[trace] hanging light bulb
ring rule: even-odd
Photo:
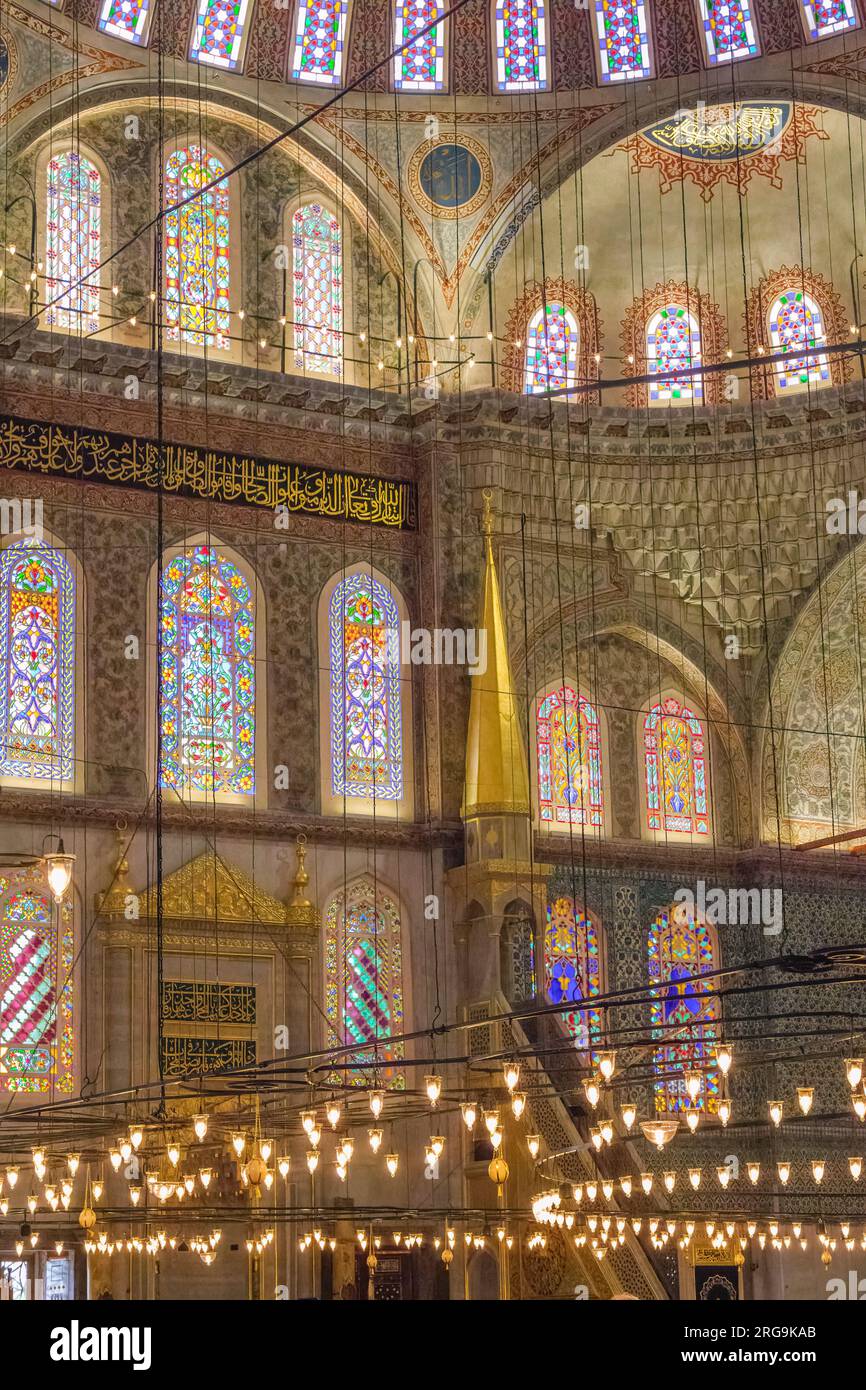
[[[791,1166],[789,1162],[785,1161],[780,1161],[777,1165],[777,1170],[780,1182],[784,1185],[786,1185],[789,1179]]]
[[[815,1182],[819,1185],[823,1179],[825,1171],[826,1160],[822,1159],[813,1159],[811,1165],[812,1174]]]
[[[307,1151],[306,1158],[307,1167],[310,1175],[314,1174],[318,1166],[320,1155],[318,1149],[312,1149]]]
[[[34,1168],[40,1168],[45,1166],[45,1150],[40,1144],[32,1148],[32,1157]]]
[[[852,1099],[853,1107],[858,1120],[863,1121],[866,1116],[866,1097],[862,1094],[855,1094]]]
[[[604,1081],[609,1082],[614,1074],[616,1065],[616,1052],[613,1050],[606,1050],[598,1053],[598,1065],[599,1071]]]
[[[104,1190],[104,1183],[98,1178],[93,1181],[91,1188],[92,1196],[92,1200],[97,1203],[100,1200]]]
[[[342,1109],[340,1102],[333,1095],[328,1102],[326,1109],[326,1117],[332,1129],[336,1129],[341,1117]]]
[[[78,1170],[80,1163],[80,1155],[77,1153],[71,1153],[67,1155],[67,1164],[70,1174],[74,1177]]]
[[[272,1139],[265,1138],[259,1141],[259,1153],[263,1161],[267,1164],[273,1152],[274,1147],[274,1143]]]
[[[863,1078],[863,1058],[849,1058],[845,1060],[845,1069],[848,1082],[852,1090],[858,1086]]]
[[[536,1159],[540,1149],[540,1138],[537,1134],[527,1135],[527,1146],[531,1157],[534,1161]]]
[[[747,1162],[747,1173],[749,1178],[753,1185],[758,1183],[760,1175],[760,1162],[754,1161]]]
[[[143,1141],[143,1131],[140,1125],[136,1124],[131,1127],[129,1136],[133,1149],[137,1152]]]
[[[693,1105],[697,1100],[702,1088],[702,1077],[699,1071],[690,1071],[685,1074],[685,1087]]]
[[[378,1120],[383,1110],[385,1099],[385,1094],[383,1090],[378,1089],[370,1091],[369,1096],[369,1105],[374,1118]]]
[[[808,1115],[812,1107],[814,1095],[814,1091],[812,1087],[797,1087],[797,1093],[799,1106],[803,1115]]]
[[[168,1160],[172,1167],[176,1167],[180,1158],[180,1148],[176,1142],[173,1140],[168,1144],[167,1153]]]
[[[13,1165],[7,1168],[6,1173],[6,1178],[9,1184],[10,1189],[14,1189],[18,1181],[19,1173],[18,1167]]]
[[[111,1165],[115,1172],[119,1171],[123,1161],[122,1156],[119,1150],[113,1147],[109,1152],[109,1158]]]
[[[635,1122],[637,1112],[635,1104],[630,1100],[625,1100],[621,1107],[621,1116],[624,1124],[627,1131],[630,1132]]]
[[[65,853],[63,840],[60,838],[57,852],[46,855],[44,860],[47,880],[56,904],[60,905],[70,885],[76,855]]]
[[[643,1173],[640,1175],[641,1181],[641,1185],[645,1195],[649,1197],[653,1184],[653,1173]]]
[[[131,1140],[128,1136],[123,1136],[118,1139],[118,1146],[123,1162],[128,1163],[132,1155],[133,1150]]]
[[[477,1104],[473,1101],[465,1101],[461,1103],[461,1111],[464,1122],[468,1131],[472,1131],[475,1125],[477,1116]]]
[[[720,1071],[726,1076],[730,1070],[733,1058],[731,1049],[729,1045],[721,1042],[717,1047],[716,1052],[716,1060]]]
[[[666,1190],[670,1195],[673,1191],[676,1183],[676,1172],[672,1171],[667,1171],[663,1173],[663,1182]]]
[[[425,1076],[425,1089],[427,1097],[431,1105],[435,1106],[440,1097],[442,1088],[442,1081],[440,1076],[433,1074]]]
[[[0,1212],[4,1217],[8,1214],[9,1205],[8,1198],[4,1196],[0,1201]]]
[[[689,1107],[684,1111],[685,1115],[686,1123],[691,1133],[695,1133],[700,1123],[701,1113],[696,1107]]]
[[[352,1157],[354,1152],[354,1140],[351,1135],[346,1135],[342,1140],[339,1148],[339,1152],[342,1156],[345,1164],[348,1164]]]
[[[208,1116],[201,1114],[194,1117],[193,1122],[193,1128],[196,1138],[200,1142],[204,1139],[207,1133],[208,1125]]]
[[[444,1150],[445,1142],[444,1136],[438,1135],[433,1135],[430,1140],[430,1147],[436,1158],[440,1157]]]
[[[38,1197],[32,1193],[28,1195],[27,1202],[27,1206],[31,1215],[35,1214],[38,1202]]]
[[[213,1178],[213,1168],[206,1167],[199,1170],[199,1179],[204,1191],[208,1190]]]
[[[519,1120],[522,1116],[525,1110],[527,1098],[525,1092],[515,1092],[512,1096],[511,1104],[512,1112],[515,1118]]]
[[[729,1184],[731,1175],[730,1170],[727,1166],[719,1166],[717,1169],[717,1177],[720,1185],[725,1191]]]
[[[702,1178],[702,1168],[692,1168],[688,1170],[689,1180],[694,1190],[698,1190],[700,1186]]]
[[[587,1101],[594,1110],[597,1107],[600,1099],[601,1091],[598,1080],[595,1076],[591,1076],[584,1081],[584,1089]]]
[[[848,1161],[849,1169],[851,1176],[855,1181],[859,1181],[862,1172],[863,1162],[862,1157],[849,1157]]]
[[[301,1119],[302,1127],[308,1136],[316,1123],[316,1112],[312,1110],[301,1112]]]
[[[518,1085],[520,1074],[520,1064],[516,1061],[507,1061],[503,1068],[505,1084],[509,1092],[513,1092]]]
[[[373,1153],[378,1153],[380,1147],[383,1139],[383,1132],[381,1128],[370,1128],[368,1132],[369,1143]]]
[[[499,1109],[496,1107],[490,1110],[485,1110],[483,1113],[484,1122],[490,1136],[499,1129]]]
[[[386,1167],[389,1174],[392,1178],[395,1177],[398,1169],[399,1161],[398,1155],[394,1153],[389,1153],[386,1157]]]
[[[782,1102],[778,1100],[771,1100],[769,1103],[769,1115],[774,1126],[779,1127],[781,1123],[783,1112]]]
[[[632,1188],[632,1179],[630,1175],[625,1175],[620,1178],[620,1185],[624,1195],[627,1199],[631,1196]]]
[[[244,1152],[246,1144],[246,1135],[242,1132],[238,1131],[231,1134],[231,1142],[235,1155],[240,1159]]]
[[[130,1200],[133,1206],[137,1206],[141,1198],[142,1190],[140,1186],[130,1186],[129,1191]]]

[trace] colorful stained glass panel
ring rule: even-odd
[[[196,145],[173,152],[166,163],[165,198],[166,205],[164,257],[165,265],[167,338],[200,347],[230,348],[230,210],[228,180],[220,177],[226,172],[221,161]],[[216,180],[220,181],[189,201],[190,196]]]
[[[707,60],[712,65],[755,56],[759,50],[751,7],[747,0],[698,0],[700,21],[703,31]]]
[[[69,781],[74,772],[75,634],[75,588],[71,568],[60,552],[34,540],[24,540],[8,545],[0,554],[0,733],[4,742],[0,754],[0,775],[11,778]]]
[[[810,39],[815,40],[843,32],[849,29],[857,27],[859,22],[855,0],[804,0],[803,9],[807,33]]]
[[[403,767],[399,652],[399,612],[389,589],[367,574],[353,574],[337,585],[331,598],[329,611],[331,768],[332,788],[334,795],[399,801],[403,794]]]
[[[494,17],[495,28],[496,74],[498,90],[512,92],[542,90],[548,85],[547,17],[544,0],[497,0]]]
[[[161,628],[160,689],[161,751],[160,782],[163,787],[218,794],[253,795],[255,790],[255,628],[254,597],[250,585],[236,566],[212,547],[199,546],[170,560],[163,570],[160,585],[159,618]]]
[[[249,0],[199,0],[193,35],[190,55],[192,60],[215,66],[227,70],[236,70],[240,67],[245,39],[245,29]]]
[[[537,765],[539,814],[542,824],[552,828],[571,825],[588,825],[599,827],[603,825],[602,756],[598,715],[592,705],[568,685],[539,699],[536,717]]]
[[[318,203],[299,208],[294,215],[292,227],[293,249],[293,291],[295,364],[299,369],[340,377],[343,370],[343,252],[341,227],[336,218]]]
[[[98,23],[99,29],[114,37],[142,46],[146,41],[152,10],[152,0],[104,0]]]
[[[291,62],[290,76],[295,80],[325,85],[339,85],[342,79],[348,18],[349,0],[299,0]]]
[[[579,343],[579,329],[574,315],[560,303],[550,303],[538,310],[531,319],[527,331],[524,382],[524,393],[535,393],[566,389],[576,384]]]
[[[601,1021],[599,1009],[590,1002],[601,993],[600,957],[598,932],[592,920],[577,909],[571,897],[560,897],[548,904],[544,943],[545,995],[551,1004],[564,1006],[560,1016],[571,1035],[578,1051],[591,1051],[601,1039]]]
[[[0,877],[0,1090],[9,1093],[70,1093],[73,1088],[73,918],[69,906],[54,906],[41,866],[5,871]]]
[[[771,346],[774,353],[781,352],[795,354],[805,349],[818,349],[827,342],[821,310],[815,300],[801,291],[792,288],[778,297],[771,308],[769,318]],[[812,351],[802,356],[795,356],[775,363],[778,389],[800,389],[805,386],[822,384],[830,379],[829,359],[825,353]]]
[[[51,158],[47,167],[46,292],[48,304],[45,316],[46,324],[75,332],[94,333],[100,329],[99,272],[101,257],[101,180],[99,172],[91,162],[74,151],[67,151]]]
[[[701,367],[701,335],[697,319],[682,306],[671,304],[656,312],[647,323],[647,371],[656,375],[650,386],[650,401],[670,402],[703,401],[703,378],[699,375],[687,375],[688,369]]]
[[[710,827],[708,780],[705,758],[703,726],[692,711],[672,696],[650,709],[644,721],[645,772],[648,826],[650,830],[692,835],[708,835]]]
[[[703,1084],[694,1108],[717,1111],[720,1080],[717,1069],[711,1065],[716,1044],[720,1041],[720,1005],[713,980],[703,980],[699,977],[718,968],[713,941],[708,929],[679,903],[669,911],[661,913],[650,929],[648,937],[648,968],[651,991],[651,1019],[654,1037],[665,1042],[654,1051],[654,1066],[658,1079],[654,1084],[656,1110],[660,1113],[677,1113],[693,1105],[686,1087],[684,1073],[691,1070],[702,1072]]]
[[[445,23],[434,24],[435,20],[443,15],[446,8],[444,0],[396,0],[395,13],[394,48],[399,51],[394,55],[394,86],[398,90],[436,92],[445,89]]]
[[[603,83],[650,77],[652,71],[649,29],[645,0],[593,0],[596,25],[601,76]]]
[[[325,1010],[328,1023],[329,1047],[349,1047],[341,1060],[346,1070],[341,1074],[349,1085],[371,1085],[375,1079],[392,1089],[402,1089],[406,1080],[396,1068],[403,1056],[403,1043],[392,1038],[404,1030],[401,925],[397,905],[372,880],[364,878],[335,896],[326,915],[325,952]]]

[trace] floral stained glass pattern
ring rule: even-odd
[[[703,397],[703,379],[699,374],[687,375],[688,369],[701,367],[701,335],[697,319],[682,305],[670,304],[653,314],[647,325],[647,371],[656,375],[650,386],[650,401],[701,401]]]
[[[445,23],[434,24],[435,20],[443,15],[446,8],[444,0],[396,0],[394,42],[395,53],[394,58],[394,87],[398,90],[435,92],[445,90]]]
[[[527,329],[524,393],[532,394],[554,390],[568,389],[577,383],[577,366],[579,346],[579,329],[574,315],[560,303],[552,303],[541,307],[533,316]]]
[[[703,30],[708,62],[713,65],[755,56],[759,51],[751,8],[747,0],[698,0],[701,26]]]
[[[370,1085],[376,1080],[392,1089],[402,1089],[406,1081],[397,1068],[403,1056],[403,1044],[391,1038],[404,1030],[401,922],[396,903],[369,878],[363,878],[335,896],[326,914],[325,967],[325,1005],[330,1047],[348,1047],[343,1060],[347,1084]],[[331,1079],[335,1082],[342,1078],[335,1074]]]
[[[138,45],[145,44],[152,10],[151,0],[103,0],[98,26],[103,31],[116,38],[122,39]]]
[[[69,906],[54,907],[41,867],[30,867],[4,872],[0,878],[0,1092],[15,1093],[71,1092],[73,1088],[73,920]]]
[[[227,70],[237,70],[241,62],[245,37],[245,29],[249,0],[199,0],[191,48],[191,59]]]
[[[511,92],[540,90],[548,85],[547,18],[544,0],[497,0],[495,8],[496,79],[499,90]]]
[[[293,259],[295,364],[299,369],[340,377],[343,370],[343,251],[341,227],[336,218],[318,203],[297,209],[293,219]]]
[[[571,898],[561,897],[548,904],[544,944],[545,995],[551,1004],[569,1006],[561,1016],[579,1051],[590,1051],[601,1039],[601,1011],[590,1002],[601,993],[599,934],[592,920],[577,909]]]
[[[165,565],[160,584],[159,619],[161,630],[160,700],[161,752],[160,782],[163,787],[219,794],[253,795],[255,790],[254,765],[255,737],[255,636],[254,598],[250,585],[234,564],[212,547],[199,546],[172,559]]]
[[[403,768],[399,654],[399,613],[393,597],[385,586],[367,574],[348,575],[334,590],[329,609],[331,773],[334,795],[399,801],[403,795]]]
[[[645,768],[648,829],[691,835],[709,835],[710,826],[708,780],[705,759],[703,726],[692,711],[672,696],[651,708],[644,721]]]
[[[0,735],[4,741],[0,753],[0,775],[11,778],[69,781],[74,775],[75,637],[75,588],[71,568],[60,552],[32,539],[9,544],[0,554]]]
[[[818,349],[827,342],[822,313],[816,301],[809,295],[793,288],[779,295],[771,307],[769,318],[770,336],[772,351],[795,354],[805,349]],[[793,356],[775,364],[778,387],[783,390],[827,382],[831,378],[827,354],[814,351],[802,356]]]
[[[588,825],[599,827],[603,826],[602,762],[599,718],[593,706],[570,686],[546,694],[538,703],[536,721],[539,815],[542,824],[554,827],[566,825]]]
[[[815,40],[834,34],[841,33],[858,26],[858,17],[854,0],[803,0],[806,28],[810,39]]]
[[[602,82],[611,82],[649,77],[652,71],[648,22],[645,0],[593,0]]]
[[[99,272],[101,257],[101,180],[99,172],[91,162],[74,151],[67,151],[49,159],[47,170],[46,294],[48,305],[45,316],[46,323],[59,328],[84,333],[98,332],[100,327]]]
[[[680,903],[665,912],[661,913],[650,928],[648,939],[648,966],[651,989],[651,1019],[654,1037],[665,1042],[655,1050],[654,1066],[658,1079],[654,1085],[656,1110],[661,1113],[676,1113],[692,1105],[683,1074],[690,1069],[703,1072],[703,1085],[695,1107],[715,1111],[718,1105],[719,1085],[718,1071],[711,1066],[715,1046],[720,1040],[720,1004],[713,980],[703,980],[699,977],[718,968],[713,940],[706,925],[698,920]]]
[[[348,16],[349,0],[299,0],[291,62],[291,77],[296,80],[326,85],[339,85],[342,79]]]
[[[228,349],[230,344],[229,190],[222,161],[195,145],[171,153],[166,165],[165,198],[168,211],[165,218],[165,264],[167,335],[170,340],[181,340],[195,346]],[[190,196],[216,179],[220,180],[215,186],[186,202]]]

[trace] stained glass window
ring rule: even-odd
[[[67,151],[50,158],[47,168],[46,294],[49,306],[44,317],[47,324],[77,332],[94,333],[100,329],[99,270],[101,258],[101,178],[98,170],[89,160],[74,151]]]
[[[578,1050],[588,1051],[601,1040],[601,1021],[599,1009],[590,1002],[601,993],[599,934],[593,921],[577,909],[571,897],[560,897],[548,904],[544,945],[545,995],[551,1004],[571,1006],[560,1016],[571,1035]]]
[[[844,32],[859,25],[855,0],[803,0],[803,11],[808,37],[813,40]]]
[[[199,0],[191,47],[190,59],[228,70],[236,70],[240,67],[245,41],[245,29],[250,0]]]
[[[364,877],[333,897],[326,914],[325,965],[325,1007],[330,1047],[351,1047],[342,1059],[345,1072],[331,1078],[356,1085],[371,1085],[375,1081],[392,1089],[402,1089],[406,1081],[397,1068],[403,1056],[403,1043],[390,1041],[392,1036],[404,1032],[401,923],[397,904],[372,879]]]
[[[684,372],[701,365],[701,334],[697,318],[681,305],[671,304],[654,313],[647,324],[646,343],[647,371],[656,375],[650,386],[650,400],[667,402],[703,400],[703,380],[700,375],[688,376]]]
[[[399,656],[398,643],[400,622],[397,604],[388,589],[370,575],[350,574],[333,589],[329,609],[331,773],[334,795],[398,801],[403,797],[403,769]]]
[[[152,11],[152,0],[103,0],[98,26],[103,31],[116,38],[140,45],[145,44]]]
[[[593,0],[598,40],[601,78],[604,83],[649,77],[651,73],[651,54],[648,21],[645,0]]]
[[[166,163],[165,200],[168,211],[165,218],[165,264],[167,335],[170,340],[181,340],[195,346],[228,349],[230,345],[230,314],[229,301],[230,279],[230,225],[228,180],[220,177],[225,171],[221,160],[195,145],[172,152]],[[221,181],[199,197],[183,203],[188,197],[215,179]]]
[[[651,1019],[654,1037],[665,1042],[655,1050],[654,1068],[659,1079],[655,1083],[655,1105],[658,1112],[678,1112],[692,1105],[685,1083],[684,1073],[690,1070],[703,1072],[703,1085],[696,1102],[696,1108],[716,1111],[718,1104],[719,1078],[717,1069],[710,1066],[716,1045],[720,1040],[720,1004],[713,980],[701,980],[700,976],[719,968],[713,940],[708,928],[680,903],[666,912],[662,912],[650,928],[648,939],[648,965],[651,990]]]
[[[651,708],[644,721],[645,774],[648,824],[649,829],[691,835],[708,835],[710,828],[709,795],[702,723],[690,709],[672,696]]]
[[[700,19],[703,30],[708,62],[713,65],[756,55],[759,51],[751,7],[747,0],[698,0]]]
[[[536,393],[573,387],[577,382],[577,366],[579,346],[579,331],[575,315],[561,304],[550,303],[537,310],[530,321],[527,332],[524,389],[525,393]]]
[[[807,348],[816,349],[827,343],[823,317],[820,308],[814,298],[792,287],[777,297],[770,310],[769,321],[771,347],[773,352],[795,353]],[[778,388],[783,389],[794,389],[830,381],[829,359],[825,353],[813,352],[806,355],[793,357],[775,363]]]
[[[445,89],[445,23],[436,24],[425,33],[420,33],[446,12],[445,0],[396,0],[395,13],[394,48],[404,50],[394,55],[394,85],[397,90],[440,92]]]
[[[71,567],[60,552],[33,539],[14,542],[0,552],[0,725],[3,743],[0,759],[0,777],[68,782],[74,775],[75,642],[75,586]]]
[[[299,369],[341,377],[343,368],[343,249],[340,222],[317,202],[298,209],[294,214],[292,227],[293,249],[293,283],[295,364]]]
[[[159,673],[161,738],[160,785],[182,791],[243,795],[254,795],[255,711],[255,600],[251,586],[236,565],[214,548],[202,544],[167,561],[160,580],[159,619],[161,634],[161,661]]]
[[[328,85],[338,85],[342,81],[349,0],[299,0],[291,62],[291,77],[295,80]]]
[[[73,1088],[73,935],[72,914],[68,903],[57,908],[48,889],[43,868],[38,866],[4,871],[0,875],[0,1091],[11,1093],[71,1092]]]
[[[496,57],[496,77],[499,90],[512,92],[544,89],[548,83],[547,19],[544,0],[496,0],[494,13]]]
[[[603,826],[602,756],[598,714],[590,703],[567,685],[544,696],[538,701],[536,723],[539,817],[544,826],[580,825]]]
[[[537,990],[535,962],[534,924],[530,910],[520,903],[514,903],[507,908],[503,918],[500,940],[500,957],[502,985],[507,999],[514,1004],[533,999]]]

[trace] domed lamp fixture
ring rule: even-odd
[[[674,1137],[678,1130],[678,1121],[669,1119],[656,1119],[654,1120],[641,1122],[641,1129],[646,1139],[654,1144],[661,1151]]]

